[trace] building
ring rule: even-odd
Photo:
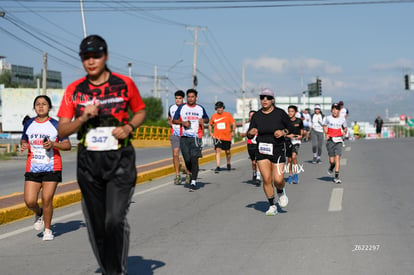
[[[38,87],[42,80],[42,71],[36,75],[34,72],[34,68],[32,67],[11,64],[6,61],[4,56],[0,56],[0,74],[5,73],[3,72],[7,71],[11,72],[11,82],[15,84],[20,87]],[[51,88],[60,89],[62,88],[62,79],[61,72],[51,70],[47,70],[47,82],[46,84],[47,88]]]

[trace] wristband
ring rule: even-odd
[[[132,128],[132,131],[136,130],[135,129],[134,125],[132,123],[128,122],[127,124]]]

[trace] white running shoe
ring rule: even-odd
[[[54,239],[54,236],[52,230],[46,228],[43,233],[43,240],[46,241],[50,241]]]
[[[44,223],[43,216],[39,216],[35,215],[35,221],[33,225],[34,229],[38,231],[40,231],[44,229]]]
[[[277,209],[276,205],[271,205],[270,207],[269,205],[269,209],[266,212],[266,216],[273,216],[277,214],[278,212],[277,213]]]
[[[279,198],[278,202],[280,206],[281,207],[283,208],[287,206],[288,204],[288,198],[286,194],[285,189],[284,190],[281,196],[279,196]]]
[[[333,179],[334,183],[339,184],[341,183],[341,180],[339,178],[335,178]]]

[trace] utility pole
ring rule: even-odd
[[[208,29],[205,27],[196,26],[194,27],[185,27],[187,28],[185,29],[194,30],[194,39],[193,46],[194,44],[193,57],[193,63],[192,82],[192,86],[194,90],[198,84],[198,80],[196,75],[197,67],[197,46],[199,45],[198,40],[198,31],[200,30],[204,31]]]
[[[47,76],[47,53],[44,53],[43,56],[43,65],[42,82],[42,90],[41,94],[44,95],[46,95]]]
[[[84,39],[87,36],[86,27],[84,12],[83,5],[83,0],[80,0],[80,5],[81,13],[82,21],[83,29]]]
[[[242,71],[242,127],[244,127],[245,121],[245,67],[243,64]]]
[[[154,71],[154,82],[153,97],[155,98],[158,91],[157,89],[158,87],[157,83],[158,81],[157,71],[157,67],[155,64]]]

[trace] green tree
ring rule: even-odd
[[[5,84],[3,85],[7,88],[14,88],[11,82],[11,72],[7,70],[4,70],[0,75],[0,84]]]
[[[149,123],[153,123],[162,119],[163,110],[162,103],[161,99],[152,97],[145,97],[147,98],[143,98],[143,100],[146,106],[146,121]]]

